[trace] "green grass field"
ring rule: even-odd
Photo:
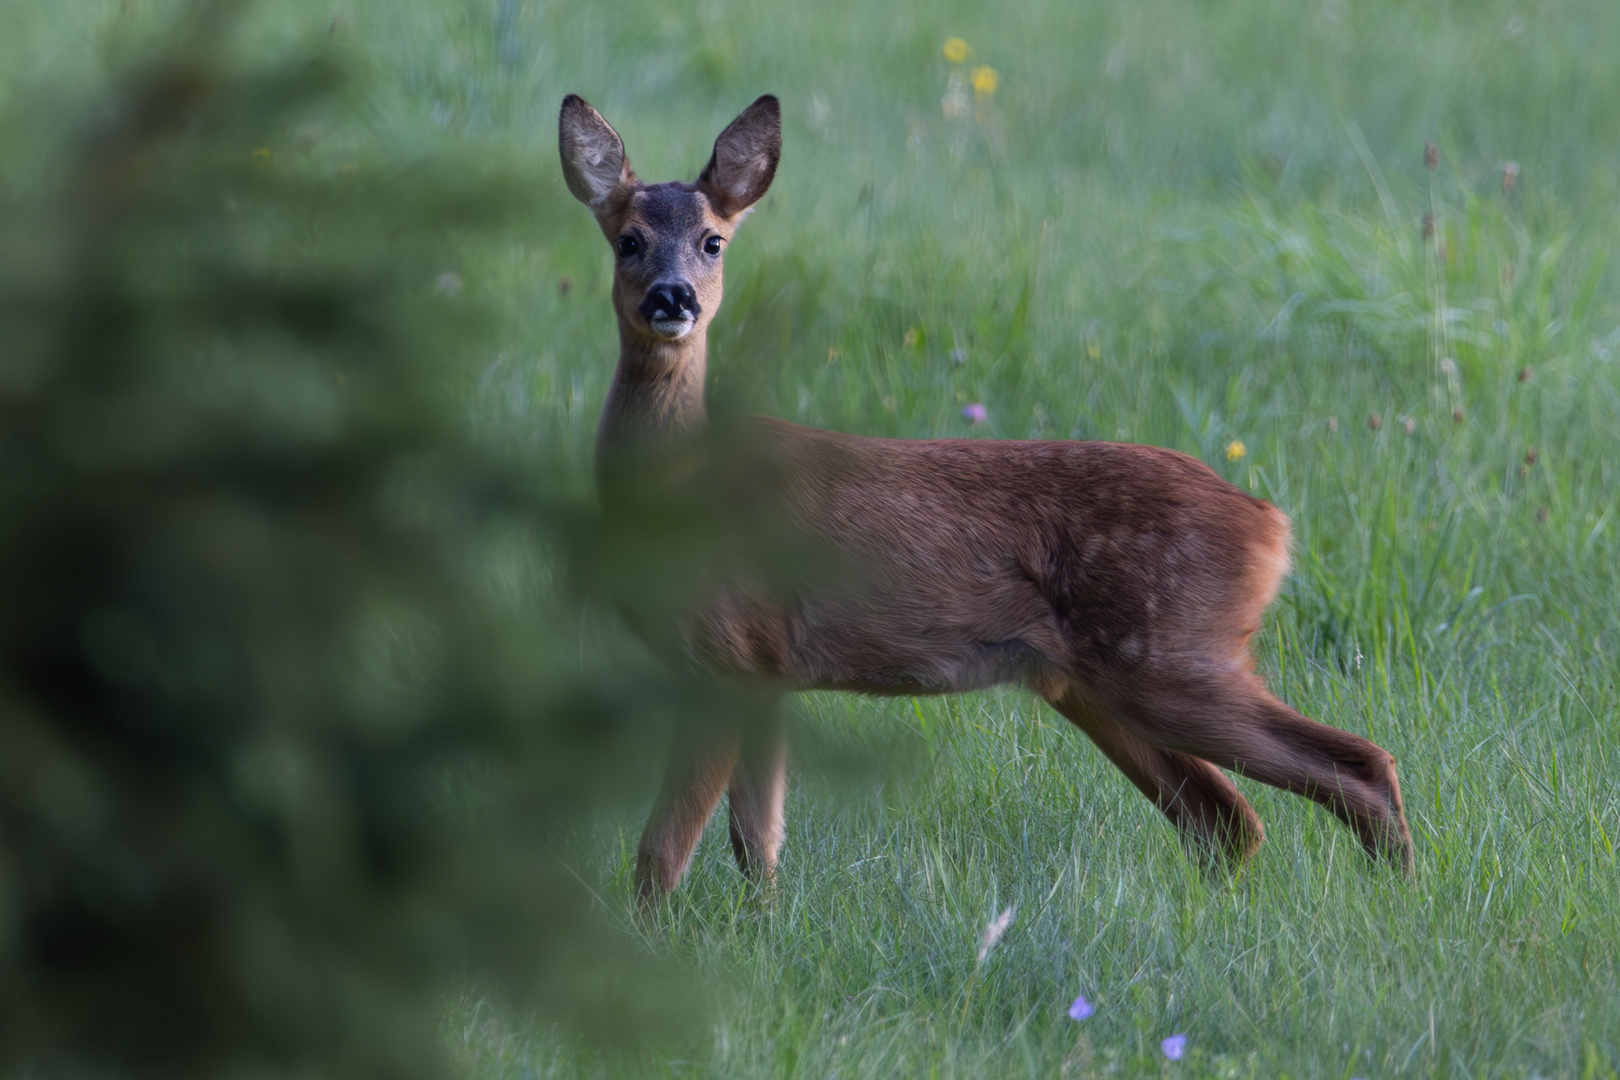
[[[786,147],[775,187],[744,228],[729,259],[727,299],[712,334],[712,387],[773,415],[860,434],[1121,439],[1184,449],[1286,510],[1296,523],[1296,567],[1257,646],[1262,670],[1278,693],[1307,715],[1364,734],[1396,754],[1418,857],[1410,882],[1365,862],[1349,831],[1302,800],[1239,781],[1269,829],[1253,868],[1234,881],[1210,879],[1184,857],[1169,826],[1063,719],[1018,690],[914,702],[812,694],[795,706],[805,765],[794,777],[779,894],[767,908],[750,901],[717,821],[648,946],[691,961],[714,996],[713,1022],[681,1050],[641,1061],[646,1074],[711,1077],[1468,1076],[1614,1077],[1620,1069],[1620,694],[1620,273],[1620,7],[1611,0],[1029,3],[551,3],[546,0],[335,0],[266,6],[250,25],[248,50],[267,57],[336,50],[362,74],[362,123],[289,132],[270,154],[371,171],[434,155],[523,177],[533,190],[532,227],[510,240],[447,239],[446,271],[502,321],[470,408],[501,436],[561,452],[560,488],[585,490],[594,420],[616,356],[606,244],[561,182],[554,117],[563,93],[581,92],[617,126],[643,179],[692,178],[724,123],[761,92],[782,97]],[[160,31],[169,3],[11,4],[0,18],[0,105],[12,111],[41,87],[77,93]],[[590,1076],[629,1067],[568,1049],[548,1028],[471,1000],[449,1006],[446,1030],[476,1077]],[[640,808],[568,836],[565,851],[622,920]],[[1009,905],[1014,921],[981,964],[980,933]],[[1159,1040],[1184,1032],[1186,1057],[1166,1062]],[[1083,1023],[1065,1014],[1081,992],[1097,1007]],[[958,35],[971,55],[954,65],[941,46]],[[997,73],[993,94],[974,89],[978,66]],[[972,402],[988,407],[982,427],[961,418]]]

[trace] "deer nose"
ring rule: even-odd
[[[640,314],[649,322],[656,320],[696,319],[701,309],[692,287],[684,282],[663,282],[652,285],[640,307]]]

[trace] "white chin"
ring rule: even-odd
[[[675,340],[683,338],[689,334],[696,324],[694,319],[681,318],[683,319],[658,319],[650,320],[649,325],[655,334],[662,338],[669,340]]]

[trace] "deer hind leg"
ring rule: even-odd
[[[1229,671],[1208,677],[1158,682],[1142,678],[1142,688],[1127,695],[1117,711],[1138,734],[1157,746],[1197,756],[1238,773],[1317,801],[1350,826],[1370,856],[1388,858],[1409,872],[1412,866],[1412,847],[1392,755],[1367,739],[1304,717],[1271,695],[1258,677],[1246,671]]]
[[[1083,732],[1177,828],[1185,844],[1195,851],[1224,857],[1234,868],[1246,861],[1263,842],[1263,824],[1229,778],[1210,763],[1187,754],[1154,746],[1137,736],[1099,704],[1072,687],[1046,697],[1049,703]]]
[[[638,845],[635,879],[637,897],[644,906],[678,887],[709,819],[731,777],[738,752],[738,739],[730,733],[698,733],[678,731],[662,785]]]
[[[732,773],[729,794],[730,838],[739,868],[747,876],[767,888],[772,883],[784,834],[783,808],[786,788],[785,724],[781,702],[773,702],[762,712],[759,722],[744,732],[737,761]]]

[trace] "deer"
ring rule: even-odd
[[[1249,644],[1290,567],[1291,525],[1283,511],[1231,484],[1200,460],[1166,448],[1110,442],[868,438],[763,417],[751,421],[778,466],[771,510],[791,529],[861,569],[848,583],[779,590],[721,586],[682,622],[681,649],[710,677],[747,686],[758,708],[754,721],[712,737],[677,739],[636,851],[635,890],[647,905],[677,889],[721,795],[729,796],[729,836],[739,868],[754,884],[771,885],[783,842],[786,753],[781,701],[788,693],[817,689],[884,695],[935,695],[1021,682],[1072,723],[1169,819],[1187,846],[1236,871],[1248,862],[1264,841],[1263,824],[1227,772],[1314,800],[1349,826],[1368,855],[1411,874],[1413,851],[1392,754],[1364,737],[1306,718],[1273,695],[1257,672]],[[623,490],[622,473],[705,430],[708,328],[722,300],[722,262],[736,231],[774,181],[782,146],[779,102],[769,94],[753,102],[721,132],[696,182],[643,183],[634,173],[619,134],[583,98],[569,94],[560,105],[559,148],[567,188],[589,208],[614,253],[611,295],[621,347],[596,432],[597,482],[604,503]]]

